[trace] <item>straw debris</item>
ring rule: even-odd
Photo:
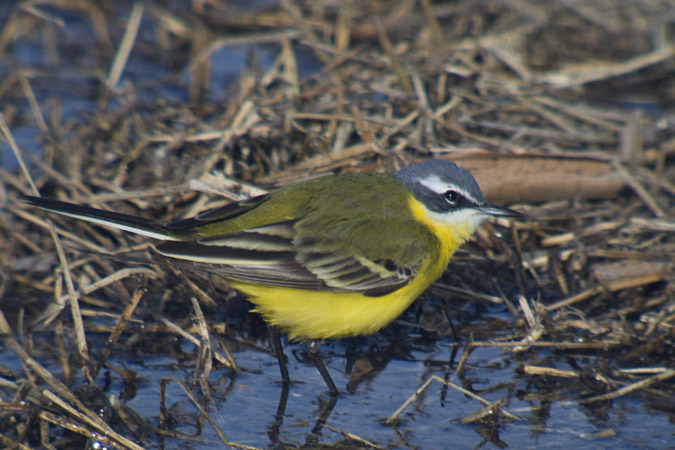
[[[158,219],[176,219],[290,183],[332,173],[394,170],[414,161],[431,157],[452,159],[472,171],[489,199],[525,212],[524,220],[490,222],[457,254],[445,276],[396,324],[403,332],[382,331],[382,338],[411,343],[411,329],[433,349],[452,336],[445,316],[451,317],[465,350],[459,365],[450,361],[445,378],[434,375],[422,386],[405,386],[412,400],[435,380],[456,390],[449,377],[463,380],[472,372],[472,351],[491,346],[513,355],[514,384],[526,380],[521,397],[542,408],[559,398],[597,407],[627,395],[645,402],[673,398],[672,364],[675,359],[675,131],[673,120],[675,53],[668,2],[464,1],[450,3],[382,1],[370,2],[284,1],[259,11],[243,11],[222,0],[187,2],[174,10],[144,1],[125,6],[88,0],[66,2],[19,2],[9,11],[0,34],[0,59],[17,63],[0,67],[0,131],[12,164],[0,167],[0,331],[4,348],[0,372],[0,443],[17,448],[75,446],[92,439],[112,448],[151,448],[188,435],[172,428],[174,413],[162,395],[160,420],[152,426],[123,408],[120,397],[134,394],[139,377],[155,386],[159,383],[118,363],[131,355],[164,355],[195,369],[191,381],[165,377],[179,386],[194,405],[193,424],[208,420],[223,444],[236,448],[252,448],[226,440],[209,411],[209,399],[228,396],[239,372],[237,350],[266,348],[266,332],[230,287],[199,274],[177,272],[156,262],[144,240],[25,208],[19,194],[35,194]],[[482,409],[459,422],[490,427],[499,446],[498,426],[525,414],[508,412],[510,389],[498,398],[475,397]],[[101,385],[104,370],[130,391],[96,395],[111,416],[102,416],[76,387]],[[354,445],[390,446],[347,431],[337,432]],[[381,360],[370,363],[353,386],[374,377],[387,363]],[[234,75],[221,69],[240,53],[246,56]],[[324,409],[311,433],[318,434],[334,405]],[[500,320],[483,319],[481,312],[501,308]],[[279,412],[270,440],[278,439],[284,412]],[[191,342],[193,354],[172,342]],[[229,380],[225,387],[213,382],[217,375]],[[398,411],[388,422],[402,421]]]

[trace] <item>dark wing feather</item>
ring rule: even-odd
[[[328,237],[324,234],[303,233],[296,219],[219,236],[205,238],[195,241],[164,241],[155,246],[158,252],[169,259],[173,265],[219,274],[229,279],[250,283],[291,288],[338,292],[360,292],[365,295],[378,296],[385,295],[402,287],[414,278],[422,263],[423,257],[417,258],[401,268],[391,259],[375,260],[359,253],[358,247],[345,248],[333,240],[343,236]]]
[[[229,220],[250,211],[259,206],[268,199],[268,193],[251,198],[228,204],[224,206],[203,211],[193,217],[169,223],[164,227],[175,232],[191,232],[196,227],[203,226],[207,224]]]

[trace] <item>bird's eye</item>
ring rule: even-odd
[[[452,190],[448,190],[443,194],[445,199],[451,204],[455,204],[458,200],[459,199],[459,195],[456,191]]]

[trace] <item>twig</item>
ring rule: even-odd
[[[209,423],[216,434],[223,444],[229,447],[244,450],[259,450],[258,448],[230,442],[224,435],[210,415],[204,408],[201,403],[183,381],[175,378],[169,378],[167,379],[173,381],[179,385],[198,409],[202,415]]]
[[[179,335],[198,347],[200,346],[200,341],[177,325],[165,318],[161,318],[161,321],[168,327],[169,331],[173,332]],[[231,364],[229,359],[217,352],[212,353],[217,360],[226,367],[233,369],[236,367]]]
[[[617,390],[602,395],[580,400],[579,402],[583,404],[594,403],[592,402],[611,400],[626,395],[634,391],[647,388],[653,384],[662,381],[675,377],[675,370],[671,369],[664,372],[626,386]]]
[[[396,422],[398,417],[403,410],[409,405],[434,381],[439,382],[458,391],[463,394],[481,403],[485,406],[491,405],[490,402],[471,392],[455,384],[445,380],[435,375],[434,375],[429,378],[395,411],[384,423],[390,425]],[[513,420],[523,420],[503,409],[500,410],[504,415],[506,417]]]
[[[17,78],[26,96],[31,107],[31,110],[39,127],[41,131],[46,133],[48,131],[48,127],[45,120],[37,100],[30,84],[23,72],[20,69],[17,73]]]
[[[667,216],[665,212],[657,203],[654,199],[644,187],[631,175],[628,172],[620,163],[614,163],[614,167],[622,176],[626,182],[636,194],[652,212],[657,217],[661,218]]]
[[[402,89],[407,93],[412,94],[413,90],[409,77],[403,68],[398,57],[395,52],[393,45],[387,35],[386,31],[379,20],[375,20],[375,25],[381,47],[387,55],[391,63],[393,71],[397,77]]]
[[[553,311],[579,302],[587,299],[604,291],[604,288],[601,286],[596,286],[566,299],[557,302],[553,304],[549,305],[545,307],[547,311]]]
[[[106,81],[110,88],[114,88],[118,83],[127,62],[137,36],[144,10],[144,4],[141,2],[136,2],[133,6],[125,32],[119,48],[112,65]]]
[[[357,443],[361,445],[364,445],[372,448],[384,450],[386,447],[382,447],[360,437],[348,432],[338,429],[327,424],[322,425],[328,429],[334,432],[342,435],[348,439]]]
[[[48,220],[51,235],[55,245],[60,262],[62,267],[70,301],[71,310],[75,332],[77,349],[80,356],[84,362],[90,362],[87,346],[85,332],[76,292],[69,267],[68,261],[60,239],[52,222]],[[26,178],[35,194],[40,194],[33,180],[23,159],[21,151],[17,145],[5,121],[4,116],[0,113],[0,128],[5,136]],[[86,372],[86,365],[82,367]]]
[[[107,359],[117,341],[121,335],[128,322],[145,292],[145,289],[137,289],[129,302],[124,309],[104,346],[98,359],[98,362],[93,372],[92,376],[94,379]]]
[[[540,375],[553,376],[567,378],[578,378],[579,374],[577,372],[547,367],[534,366],[530,365],[525,365],[523,368],[524,373],[532,375]]]

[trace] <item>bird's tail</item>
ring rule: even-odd
[[[30,196],[23,196],[23,201],[28,204],[39,208],[73,218],[86,221],[100,225],[122,230],[160,240],[181,240],[180,235],[168,229],[164,223],[159,221],[80,205],[46,198]]]

